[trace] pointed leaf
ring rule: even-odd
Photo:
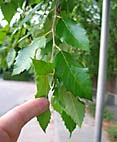
[[[69,131],[70,133],[70,137],[72,133],[76,126],[76,124],[71,117],[67,114],[66,113],[64,110],[64,109],[61,105],[61,103],[59,97],[60,97],[58,93],[58,89],[56,88],[54,93],[51,99],[51,103],[54,109],[55,110],[61,115],[62,119],[63,120],[66,127]]]
[[[18,52],[18,57],[17,55],[16,60],[14,66],[13,75],[19,74],[20,73],[24,71],[24,70],[28,70],[30,67],[32,63],[32,59],[30,58],[34,58],[36,51],[40,48],[44,48],[46,44],[46,38],[42,36],[42,37],[34,39],[33,41],[28,47],[24,48]]]
[[[66,93],[61,94],[63,93],[60,94],[61,103],[63,107],[65,112],[72,118],[77,125],[79,125],[80,128],[81,126],[84,118],[85,112],[85,104],[81,102],[76,98],[69,92],[64,92]]]
[[[72,63],[72,58],[70,54],[66,52],[62,51],[58,53],[55,59],[55,68],[56,74],[58,77],[60,81],[62,81],[67,89],[68,90],[72,92],[74,96],[78,96],[82,98],[91,99],[92,99],[91,93],[92,95],[91,86],[91,82],[88,72],[87,74],[87,70],[84,68],[80,68],[76,66],[73,64]]]
[[[64,122],[66,127],[69,131],[70,133],[70,137],[73,131],[76,127],[76,124],[70,116],[68,115],[67,114],[65,111],[63,111],[61,116]]]
[[[45,131],[50,121],[51,115],[50,110],[48,110],[39,116],[37,116],[37,119],[40,125],[43,130],[44,131]]]
[[[53,69],[52,64],[39,60],[33,60],[33,64],[35,69],[35,76],[37,87],[37,92],[35,97],[37,98],[42,97],[47,97],[49,92],[50,88],[48,80],[48,74],[53,71]],[[50,118],[51,114],[49,109],[48,111],[47,111],[40,116],[37,117],[37,121],[38,120],[41,127],[44,131],[45,131],[47,127],[49,122],[50,122]]]
[[[62,42],[65,41],[69,44],[73,46],[73,47],[80,48],[84,50],[89,51],[89,41],[86,35],[86,33],[84,29],[82,28],[80,24],[77,24],[69,19],[60,19],[58,23],[56,31],[58,36]]]
[[[53,68],[51,68],[51,64],[49,63],[43,62],[45,61],[37,60],[33,60],[33,64],[35,69],[36,80],[37,86],[37,93],[35,97],[37,98],[45,96],[43,97],[47,97],[48,95],[48,91],[49,93],[50,87],[48,82],[48,78],[47,74],[52,71]],[[44,112],[42,115],[37,117],[37,121],[38,120],[40,125],[43,130],[44,131],[45,131],[47,127],[49,122],[50,122],[50,118],[51,114],[49,109],[48,111]]]
[[[10,23],[11,20],[14,15],[17,11],[17,7],[18,9],[17,5],[18,6],[16,2],[15,1],[13,2],[4,3],[1,5],[1,9],[4,16],[6,20]]]

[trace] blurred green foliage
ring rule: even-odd
[[[79,21],[84,26],[87,31],[87,34],[89,38],[90,42],[90,49],[91,53],[90,57],[88,56],[88,64],[93,77],[97,77],[98,72],[99,54],[100,40],[101,24],[102,6],[102,1],[98,1],[88,0],[85,1],[79,0],[73,14],[75,20]],[[117,2],[113,0],[110,5],[110,22],[109,33],[108,52],[108,63],[107,70],[108,78],[117,75],[117,31],[117,20],[116,16],[117,10]]]
[[[1,8],[4,15],[6,19],[8,19],[9,24],[5,27],[0,29],[0,69],[5,70],[8,68],[8,64],[9,64],[6,59],[11,48],[14,48],[17,53],[18,53],[19,50],[28,46],[33,38],[38,36],[44,33],[50,29],[52,23],[51,20],[51,12],[49,15],[49,12],[51,8],[51,4],[47,4],[45,3],[43,7],[42,4],[43,0],[37,0],[33,1],[31,0],[24,3],[23,4],[24,0],[20,1],[19,0],[15,6],[14,5],[15,1],[14,0],[10,0],[10,8],[13,9],[13,12],[9,14],[8,10],[6,10],[7,5],[6,4],[1,2]],[[78,58],[83,65],[87,65],[89,66],[92,77],[97,77],[98,72],[99,54],[100,41],[101,19],[101,15],[102,1],[94,0],[88,0],[84,1],[80,0],[75,0],[71,1],[65,0],[57,2],[61,5],[60,7],[58,3],[58,7],[57,11],[61,16],[67,18],[65,17],[70,18],[77,22],[80,22],[86,30],[89,38],[90,44],[90,50],[91,54],[90,55],[83,51],[77,52],[77,49],[73,49],[72,52],[75,56],[81,55]],[[117,4],[116,0],[112,0],[111,2],[110,11],[110,27],[109,31],[108,58],[108,67],[107,69],[108,77],[116,76],[117,72],[117,31],[117,20],[116,16],[117,10]],[[9,22],[12,21],[12,16],[17,12],[18,17],[15,22]],[[13,64],[17,55],[17,54],[12,58],[12,64]],[[44,27],[46,31],[44,31],[42,27]]]
[[[115,125],[113,125],[107,128],[109,129],[107,130],[110,138],[112,141],[113,142],[117,142],[117,124]]]
[[[113,119],[113,114],[106,108],[104,108],[103,117],[104,120],[108,121],[112,121]],[[90,104],[89,103],[88,108],[92,116],[95,117],[95,113],[96,105],[94,104]]]
[[[19,75],[14,75],[13,77],[12,72],[8,71],[4,71],[3,74],[3,78],[4,80],[8,80],[21,81],[32,81],[33,80],[33,76],[31,73],[30,75],[28,71],[27,73],[26,71],[22,73]]]

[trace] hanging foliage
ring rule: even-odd
[[[11,0],[7,1],[0,1],[1,9],[4,16],[8,23],[8,30],[6,30],[6,27],[1,30],[0,31],[3,35],[4,40],[0,40],[1,45],[6,49],[0,49],[0,52],[5,52],[6,59],[4,57],[5,66],[9,68],[13,67],[13,75],[19,74],[26,70],[28,70],[33,67],[34,71],[37,88],[36,98],[43,97],[47,97],[51,89],[52,91],[51,103],[53,107],[61,116],[67,129],[68,129],[71,135],[77,124],[80,128],[81,127],[85,114],[85,100],[92,100],[92,96],[91,81],[87,65],[87,61],[84,57],[89,56],[90,54],[89,42],[88,38],[87,33],[83,26],[75,16],[76,10],[78,6],[78,2],[75,0],[71,1],[65,0],[60,1],[58,0],[18,0],[16,3],[16,0]],[[50,122],[51,114],[50,109],[43,114],[37,118],[40,125],[45,132],[49,122]],[[7,31],[4,34],[3,30]]]

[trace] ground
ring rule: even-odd
[[[20,136],[19,141],[20,142],[93,142],[94,136],[94,120],[87,112],[81,129],[77,127],[73,133],[71,138],[69,138],[69,134],[62,121],[58,113],[52,111],[52,116],[51,121],[47,129],[46,134],[42,131],[37,122],[35,118],[28,123],[23,129]],[[7,81],[3,81],[1,78],[0,80],[0,116],[1,116],[9,110],[14,107],[21,104],[30,99],[33,98],[36,90],[34,83],[23,82]],[[102,142],[109,142],[107,135],[107,134],[103,129]]]

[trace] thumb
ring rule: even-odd
[[[45,98],[39,98],[41,99],[37,99],[29,101],[20,106],[17,107],[7,113],[2,117],[0,119],[0,128],[1,128],[6,131],[12,136],[12,134],[15,134],[16,135],[18,131],[20,131],[23,126],[30,120],[34,117],[38,115],[39,115],[45,111],[49,108],[49,103],[47,99]]]

